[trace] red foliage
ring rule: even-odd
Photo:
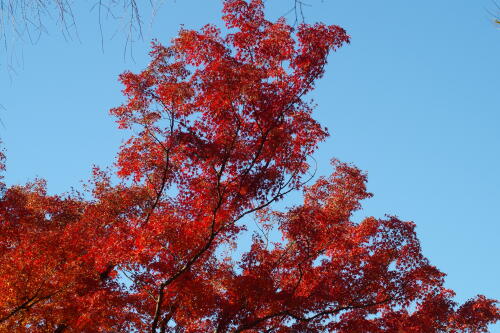
[[[452,302],[453,292],[442,287],[444,275],[423,257],[413,224],[391,217],[380,219],[370,217],[357,224],[351,220],[352,213],[361,208],[360,201],[371,196],[365,188],[366,176],[356,167],[334,161],[334,173],[306,188],[308,159],[328,133],[311,117],[312,105],[304,98],[322,75],[328,54],[349,41],[344,30],[336,26],[302,24],[295,29],[282,20],[271,22],[264,18],[262,1],[225,0],[223,17],[230,32],[226,34],[209,24],[200,31],[182,30],[169,48],[154,42],[149,66],[139,74],[125,73],[120,76],[128,102],[112,111],[121,128],[136,130],[120,151],[117,162],[119,184],[114,186],[105,172],[95,169],[92,201],[75,194],[64,197],[46,195],[43,184],[7,188],[0,201],[0,329],[6,332],[137,332],[443,332],[482,332],[500,317],[495,301],[480,296],[460,306]],[[297,189],[304,189],[304,203],[285,212],[271,211],[271,204]],[[233,247],[243,242],[252,213],[257,217],[259,228],[247,242],[251,247],[237,261]],[[282,234],[281,242],[271,235]]]

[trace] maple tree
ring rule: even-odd
[[[361,208],[360,201],[371,196],[366,187],[366,175],[354,166],[333,160],[334,173],[307,186],[310,156],[329,133],[312,118],[313,105],[305,98],[323,74],[328,54],[350,41],[344,29],[336,26],[302,24],[293,29],[283,18],[273,22],[266,20],[262,1],[225,0],[223,18],[227,27],[227,34],[211,24],[198,31],[182,29],[169,47],[154,42],[149,67],[137,74],[127,72],[121,75],[127,103],[111,110],[121,128],[134,133],[118,152],[116,182],[110,173],[96,168],[89,186],[91,197],[76,192],[61,196],[47,195],[43,181],[3,189],[0,205],[0,330],[7,332],[406,332],[487,332],[487,326],[500,318],[497,302],[480,295],[459,306],[453,300],[453,291],[444,288],[444,275],[422,255],[414,224],[394,217],[367,218],[358,223],[352,221],[352,213]],[[295,190],[303,190],[304,202],[283,212],[274,210],[272,204]],[[249,247],[239,259],[234,253],[245,237]],[[249,238],[252,215],[260,226]]]

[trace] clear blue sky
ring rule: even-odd
[[[332,55],[325,76],[312,96],[318,105],[316,116],[333,134],[316,154],[320,174],[328,175],[331,156],[354,163],[369,173],[369,189],[376,196],[365,203],[364,215],[382,216],[387,213],[415,221],[424,252],[434,264],[447,274],[447,286],[455,290],[460,301],[481,293],[500,300],[500,175],[500,30],[493,26],[487,10],[495,7],[490,0],[457,0],[425,1],[309,0],[313,7],[305,8],[306,19],[311,22],[319,20],[344,27],[352,37],[352,44]],[[37,176],[47,179],[51,193],[64,192],[89,176],[92,164],[111,165],[124,134],[117,130],[107,110],[123,101],[116,75],[127,69],[138,71],[146,66],[149,41],[154,38],[167,43],[183,23],[187,28],[198,27],[207,22],[218,22],[220,1],[179,0],[165,2],[152,24],[146,19],[143,42],[134,43],[133,60],[123,56],[124,38],[120,33],[110,40],[116,22],[105,23],[104,54],[101,49],[96,13],[89,13],[90,2],[85,2],[75,10],[80,40],[65,41],[56,28],[47,25],[51,35],[45,36],[35,45],[17,43],[17,60],[10,61],[17,73],[10,78],[6,72],[6,51],[1,52],[0,103],[4,109],[0,111],[0,133],[8,158],[6,179],[9,184],[23,183]],[[286,12],[292,0],[268,0],[270,18]],[[495,325],[490,332],[500,332],[500,325]]]

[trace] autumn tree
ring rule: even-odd
[[[313,106],[306,96],[323,73],[329,53],[350,41],[345,31],[336,25],[302,24],[294,28],[283,19],[272,22],[265,19],[263,1],[225,0],[224,9],[225,32],[210,24],[199,31],[182,29],[169,47],[153,42],[150,65],[140,73],[125,72],[121,77],[127,102],[111,111],[121,128],[134,133],[118,153],[115,182],[112,175],[96,168],[89,186],[92,196],[75,193],[62,196],[47,196],[42,182],[5,189],[0,205],[0,328],[7,332],[392,332],[487,332],[487,326],[500,318],[497,302],[480,295],[459,306],[453,300],[453,291],[444,288],[444,275],[422,255],[414,224],[391,216],[381,219],[369,217],[356,224],[351,216],[371,194],[366,190],[366,175],[354,166],[332,160],[333,174],[310,183],[309,159],[319,144],[329,133],[312,116]],[[303,203],[282,211],[273,210],[273,204],[295,190],[303,191]],[[250,245],[239,258],[234,252],[240,244]],[[259,226],[250,237],[253,216]]]

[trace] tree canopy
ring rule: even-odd
[[[453,301],[454,292],[444,287],[444,275],[423,256],[415,230],[415,224],[391,216],[353,221],[352,214],[361,208],[361,201],[372,196],[366,189],[367,175],[354,166],[332,159],[333,173],[310,184],[310,159],[320,141],[327,139],[328,131],[313,118],[314,106],[307,96],[323,73],[329,54],[349,42],[349,35],[339,26],[320,23],[291,26],[283,19],[272,22],[265,19],[263,1],[225,0],[222,14],[228,32],[209,24],[199,31],[182,29],[170,45],[152,44],[150,64],[140,73],[126,72],[119,77],[124,86],[125,104],[110,110],[120,127],[134,133],[119,151],[114,175],[96,168],[88,185],[89,193],[47,194],[43,180],[22,186],[4,187],[0,201],[0,327],[5,332],[416,332],[487,332],[487,326],[500,318],[496,301],[480,295],[460,305]],[[303,191],[304,202],[280,212],[272,204],[284,199],[292,191]],[[249,245],[240,257],[236,256],[237,246],[244,243]],[[251,234],[253,216],[258,226]]]

